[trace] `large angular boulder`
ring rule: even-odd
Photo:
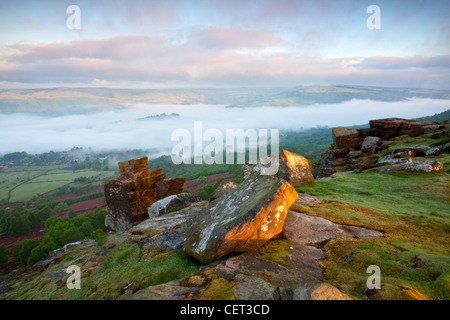
[[[162,198],[182,192],[182,187],[186,179],[165,179],[165,175],[161,169],[147,170],[148,161],[147,157],[144,157],[118,163],[120,174],[108,181],[105,185],[105,197],[108,214],[105,220],[105,225],[115,231],[122,231],[127,230],[135,224],[140,222],[148,218],[147,211],[150,205]]]
[[[273,175],[287,181],[294,186],[299,186],[305,183],[314,181],[314,177],[312,173],[312,164],[304,157],[286,150],[282,150],[279,154],[278,162],[279,162],[278,172]],[[254,174],[259,175],[266,175],[273,174],[269,171],[275,160],[273,156],[261,159],[260,159],[254,163],[245,163],[242,168],[242,178],[245,180]]]
[[[282,231],[285,219],[290,206],[297,199],[298,195],[294,188],[285,180],[268,176],[254,175],[241,183],[237,188],[231,190],[221,197],[213,201],[195,219],[192,225],[186,232],[184,243],[184,247],[187,253],[202,262],[208,263],[220,258],[232,252],[249,252],[257,249],[274,236]]]
[[[332,133],[333,143],[334,149],[343,149],[354,148],[358,146],[359,142],[359,133],[356,129],[350,128],[334,128],[332,129]]]

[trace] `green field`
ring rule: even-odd
[[[102,182],[113,175],[113,171],[97,171],[88,169],[76,170],[62,170],[62,166],[49,166],[35,167],[37,166],[21,167],[13,167],[0,172],[0,199],[4,199],[10,202],[24,202],[36,195],[40,195],[44,194],[68,184],[73,183],[75,178],[86,177],[95,177],[95,182]]]

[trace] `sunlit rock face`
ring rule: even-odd
[[[221,197],[211,202],[195,219],[191,227],[187,230],[184,242],[184,247],[187,253],[202,262],[208,263],[220,258],[232,252],[249,252],[257,249],[274,236],[282,231],[285,219],[290,206],[297,199],[298,195],[293,186],[284,180],[269,176],[253,175],[242,183],[236,188],[229,191]]]
[[[115,231],[120,231],[127,230],[135,224],[148,218],[147,211],[151,204],[167,196],[181,193],[185,179],[165,179],[165,174],[161,169],[147,170],[148,162],[147,156],[118,163],[120,174],[107,182],[105,186],[105,198],[107,205],[108,214],[105,220],[105,225]]]
[[[285,180],[295,187],[303,184],[304,183],[314,181],[314,178],[312,172],[312,164],[304,157],[286,150],[282,150],[279,154],[279,163],[278,172],[274,174],[274,176]],[[273,166],[274,160],[274,155],[257,161],[254,163],[245,163],[242,168],[242,177],[244,180],[255,174],[258,175],[267,175],[270,166]]]
[[[288,181],[291,185],[295,186],[299,186],[304,183],[314,181],[314,178],[311,171],[312,167],[311,163],[304,157],[300,155],[290,152],[286,150],[282,150],[280,154],[280,166],[279,173],[277,176]]]

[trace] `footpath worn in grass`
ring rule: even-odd
[[[326,258],[320,262],[325,269],[325,275],[332,284],[341,288],[346,293],[358,299],[450,299],[450,249],[449,245],[450,225],[450,174],[446,172],[434,173],[420,173],[398,172],[386,173],[374,172],[358,173],[347,172],[334,174],[332,179],[307,184],[297,188],[297,191],[307,193],[328,200],[326,204],[315,206],[293,204],[291,209],[326,218],[337,223],[360,226],[378,230],[384,233],[383,238],[347,239],[332,240],[324,246]],[[381,290],[365,292],[367,278],[371,275],[366,273],[369,265],[378,265],[381,270]]]

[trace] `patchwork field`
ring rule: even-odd
[[[37,195],[41,195],[74,182],[74,179],[84,177],[94,177],[94,182],[101,182],[105,179],[113,175],[113,171],[97,171],[88,169],[76,170],[62,170],[61,166],[29,167],[21,167],[10,168],[0,172],[0,198],[12,202],[23,202],[28,200]]]

